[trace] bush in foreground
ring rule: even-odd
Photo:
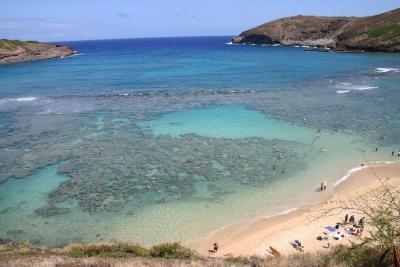
[[[74,246],[69,249],[69,255],[72,257],[91,257],[95,256],[110,257],[147,257],[150,255],[150,251],[148,249],[141,246],[137,244],[123,243],[117,243],[113,244],[95,244]]]
[[[66,261],[76,262],[76,266],[87,266],[79,264],[88,259],[80,259],[92,257],[91,261],[95,264],[89,266],[102,266],[103,263],[112,266],[120,262],[126,263],[126,266],[130,266],[135,262],[139,264],[134,266],[141,266],[140,262],[151,262],[151,266],[165,266],[166,262],[170,261],[167,266],[172,266],[181,262],[183,267],[188,261],[196,264],[195,266],[223,266],[282,267],[290,266],[297,267],[378,267],[383,266],[387,267],[394,266],[394,258],[393,251],[383,255],[379,247],[366,245],[354,244],[350,247],[346,246],[341,246],[333,247],[330,251],[311,253],[299,253],[278,257],[241,257],[211,258],[198,255],[193,251],[177,243],[166,243],[155,246],[149,249],[132,243],[94,244],[70,246],[64,249],[53,249],[30,246],[27,242],[19,241],[14,241],[0,246],[0,264],[5,259],[9,260],[15,258],[16,262],[22,260],[21,256],[26,257],[34,256],[40,259],[40,256],[44,260],[52,255],[56,255]],[[28,266],[31,259],[27,259],[27,265],[14,265],[17,266]]]
[[[113,244],[98,244],[82,245],[72,246],[68,251],[70,256],[75,258],[84,257],[92,257],[96,256],[107,257],[152,257],[157,258],[178,259],[192,258],[194,255],[193,251],[183,246],[178,243],[166,243],[154,246],[150,249],[141,246],[137,244],[123,243],[117,243]]]
[[[179,259],[190,258],[194,256],[194,255],[193,251],[185,247],[184,247],[178,243],[166,243],[158,245],[157,245],[151,248],[151,256],[154,257],[172,259],[172,258]]]

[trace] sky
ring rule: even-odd
[[[49,0],[0,0],[0,38],[28,40],[51,41],[83,40],[125,38],[151,37],[188,36],[210,36],[221,35],[230,36],[237,35],[243,31],[271,20],[287,16],[300,15],[343,16],[366,16],[380,13],[400,7],[400,0],[337,0],[333,1],[299,0],[154,0],[72,0],[65,1]]]

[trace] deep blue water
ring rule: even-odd
[[[193,37],[189,38],[158,38],[63,42],[79,52],[79,56],[60,59],[0,66],[0,98],[22,96],[51,96],[103,94],[153,90],[171,90],[175,91],[188,90],[251,89],[262,89],[271,90],[331,77],[355,70],[370,71],[377,67],[398,67],[400,55],[337,53],[305,53],[302,48],[227,45],[231,37]]]

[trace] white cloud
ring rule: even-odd
[[[32,18],[0,18],[0,38],[14,39],[47,41],[64,40],[75,39],[79,38],[80,32],[96,32],[98,27],[97,23],[88,20],[84,21],[68,21],[52,19]]]

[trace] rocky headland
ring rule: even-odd
[[[74,55],[76,52],[71,48],[63,45],[42,43],[35,41],[26,41],[12,40],[2,39],[0,42],[0,64],[9,64],[22,62],[56,58]]]
[[[396,9],[391,11],[377,15],[364,17],[331,17],[309,16],[296,16],[283,18],[269,22],[243,32],[238,36],[233,38],[232,42],[238,44],[262,44],[303,45],[327,48],[337,51],[354,51],[377,52],[400,52],[400,9]]]

